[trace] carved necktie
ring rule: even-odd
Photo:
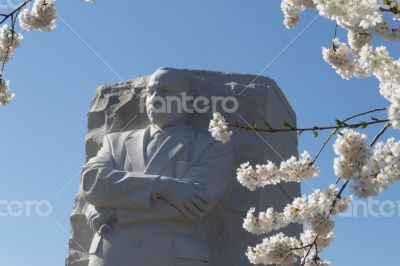
[[[157,150],[160,145],[162,144],[163,140],[164,139],[163,134],[161,131],[157,131],[153,136],[151,141],[148,144],[146,150],[148,159],[151,159],[154,154]]]

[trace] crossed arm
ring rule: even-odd
[[[230,146],[219,143],[214,143],[207,147],[203,153],[187,173],[184,180],[175,179],[170,177],[161,177],[157,175],[152,175],[116,170],[114,166],[112,151],[108,138],[106,137],[102,148],[96,157],[90,160],[83,168],[81,189],[86,201],[90,203],[99,209],[110,208],[115,209],[115,213],[118,223],[122,226],[129,226],[136,223],[161,222],[192,222],[207,214],[216,205],[231,182],[234,173],[232,169],[233,161],[233,152]],[[191,204],[201,210],[194,214],[188,210]],[[196,204],[189,200],[189,195],[193,192],[197,200]],[[178,183],[180,182],[191,182],[186,186]],[[196,183],[201,183],[204,187],[196,187]],[[207,188],[204,194],[201,188]],[[191,187],[193,191],[188,191]]]

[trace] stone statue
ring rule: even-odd
[[[180,97],[182,92],[204,96],[208,98],[234,96],[239,102],[238,111],[224,114],[228,121],[245,124],[244,120],[262,125],[266,119],[272,127],[281,128],[284,121],[296,126],[296,116],[277,84],[270,78],[259,76],[209,71],[162,68],[151,75],[100,86],[95,93],[88,116],[88,133],[86,137],[86,163],[82,170],[81,187],[75,199],[71,220],[71,235],[66,266],[73,266],[130,266],[187,265],[246,266],[251,265],[245,255],[247,246],[259,243],[264,236],[255,236],[242,229],[243,219],[250,208],[254,207],[260,211],[270,207],[280,210],[300,194],[300,184],[288,183],[265,187],[252,192],[241,186],[235,179],[235,171],[239,164],[249,161],[252,165],[270,160],[277,163],[297,154],[297,136],[295,132],[281,134],[261,133],[257,135],[245,130],[234,129],[231,141],[225,144],[212,140],[207,129],[213,110],[203,113],[182,113],[172,105],[169,113],[158,113],[157,99],[169,96]],[[283,230],[286,235],[299,235],[301,227],[293,225]],[[141,110],[142,98],[137,95],[145,95],[145,111]]]
[[[171,69],[159,69],[151,77],[147,88],[146,109],[151,125],[145,129],[105,135],[102,150],[84,166],[81,187],[84,199],[96,208],[87,220],[96,232],[90,250],[89,266],[168,265],[212,265],[207,235],[207,214],[215,207],[234,178],[232,167],[234,160],[232,146],[215,141],[210,135],[196,130],[189,125],[191,113],[178,112],[176,104],[171,105],[170,112],[157,112],[155,106],[157,97],[178,97],[181,92],[191,92],[191,79],[187,74]]]

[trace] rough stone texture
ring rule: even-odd
[[[249,245],[253,245],[260,241],[263,237],[256,237],[242,229],[242,223],[247,211],[251,207],[256,207],[259,211],[271,206],[281,210],[292,198],[300,195],[300,184],[287,184],[268,187],[251,192],[235,182],[222,201],[210,215],[213,215],[213,224],[210,228],[209,236],[214,244],[212,251],[219,259],[216,265],[250,265],[244,253]],[[196,88],[199,94],[208,98],[212,96],[236,96],[239,102],[239,109],[233,114],[224,114],[228,121],[245,124],[240,115],[248,122],[253,121],[262,126],[266,119],[272,127],[281,128],[284,120],[296,126],[296,117],[287,100],[277,85],[272,79],[250,75],[194,70],[185,70],[196,78]],[[149,123],[145,113],[140,113],[139,101],[141,92],[146,86],[149,75],[118,83],[102,85],[96,90],[88,116],[88,132],[86,138],[86,161],[95,155],[102,144],[103,137],[106,133],[125,131],[146,127]],[[232,138],[235,148],[236,165],[231,166],[236,169],[240,163],[249,161],[253,164],[265,162],[267,160],[278,162],[297,154],[297,135],[293,133],[262,133],[258,136],[250,131],[233,129],[234,133]],[[66,266],[87,266],[89,261],[86,252],[89,248],[93,233],[86,224],[85,213],[92,207],[85,202],[78,193],[75,199],[71,219],[71,235]],[[209,122],[212,115],[211,111],[203,114],[197,114],[193,126],[201,130],[207,131]],[[301,226],[293,226],[284,230],[288,234],[299,234]],[[249,83],[253,84],[240,94]]]

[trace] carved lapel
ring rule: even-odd
[[[174,157],[178,154],[178,152],[182,150],[188,141],[188,136],[193,134],[193,130],[189,127],[185,126],[178,129],[173,132],[174,134],[167,137],[165,141],[162,144],[149,162],[146,168],[145,173],[152,174],[160,174],[161,172],[168,163],[172,161]]]
[[[144,148],[145,135],[147,134],[148,128],[140,130],[134,132],[126,139],[125,144],[127,155],[128,156],[134,171],[137,172],[144,172],[146,165],[145,157]]]

